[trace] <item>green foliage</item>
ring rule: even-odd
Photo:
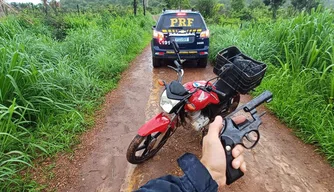
[[[202,15],[206,18],[212,17],[223,7],[221,7],[222,5],[217,4],[217,0],[197,0],[196,3],[196,9],[199,10]]]
[[[255,21],[259,23],[268,23],[272,22],[272,20],[271,16],[272,16],[269,10],[265,8],[264,9],[262,8],[256,8],[252,10],[251,11],[254,22]]]
[[[244,0],[235,1],[225,0],[226,1],[218,0],[211,0],[201,1],[195,0],[192,2],[197,3],[196,6],[199,11],[205,16],[207,23],[211,23],[223,25],[227,24],[230,25],[235,25],[242,26],[244,21],[249,21],[266,22],[271,21],[270,15],[267,8],[261,0],[247,0],[247,2]],[[279,16],[284,16],[281,12]],[[246,4],[248,3],[249,5],[247,8]]]
[[[266,6],[270,6],[271,11],[272,9],[273,15],[273,19],[276,19],[277,15],[277,11],[281,5],[282,6],[285,2],[285,0],[263,0],[263,1]]]
[[[236,12],[239,12],[245,8],[245,0],[231,0],[231,2],[230,2],[232,10]]]
[[[98,8],[102,8],[106,6],[113,5],[129,6],[133,5],[133,0],[60,0],[60,2],[63,8],[68,9],[77,9],[77,5],[79,5],[80,8],[85,9]]]
[[[128,64],[149,41],[151,34],[152,16],[142,17],[135,17],[127,15],[119,17],[109,13],[107,9],[98,13],[88,12],[80,15],[71,13],[60,16],[55,20],[50,16],[46,18],[29,15],[20,15],[16,17],[3,18],[0,24],[0,129],[0,191],[24,191],[35,188],[36,184],[21,177],[23,169],[32,166],[33,159],[40,157],[51,156],[59,151],[68,150],[76,141],[76,135],[91,125],[89,118],[84,118],[85,114],[92,114],[104,94],[116,85],[121,72],[127,68]],[[60,30],[65,33],[60,38],[53,32],[60,26],[66,26]]]
[[[231,16],[233,17],[231,18],[239,18],[241,20],[245,21],[249,21],[253,19],[253,12],[249,9],[245,8],[241,10],[236,12],[232,12]]]
[[[274,93],[274,100],[269,106],[280,119],[295,129],[295,133],[306,142],[314,144],[326,155],[328,160],[334,167],[334,113],[333,109],[334,97],[334,28],[332,24],[334,21],[334,17],[330,10],[324,11],[314,11],[309,14],[303,13],[292,19],[280,20],[277,22],[255,23],[250,23],[244,26],[241,31],[237,26],[233,27],[211,26],[211,52],[210,59],[215,60],[215,54],[224,47],[236,45],[243,51],[256,59],[264,61],[270,65],[266,76],[256,93],[268,89]]]
[[[190,2],[189,0],[164,0],[167,9],[179,9],[181,6],[181,9],[189,9],[191,7]]]
[[[319,6],[320,2],[319,0],[291,0],[291,4],[292,4],[294,8],[300,11],[304,9],[307,9],[305,10],[309,11],[313,8],[317,8]]]
[[[271,6],[272,8],[282,6],[285,2],[285,0],[263,0],[264,4],[267,6]]]
[[[245,21],[249,21],[253,19],[252,12],[249,8],[246,8],[246,5],[245,0],[231,0],[231,4],[232,14],[231,13],[232,18],[239,18],[241,20]]]
[[[249,7],[251,10],[258,9],[264,9],[265,7],[264,8],[265,5],[263,1],[261,0],[252,0],[249,5]]]

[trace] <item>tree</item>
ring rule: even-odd
[[[230,2],[232,10],[236,12],[240,12],[241,10],[245,8],[245,0],[231,0],[231,2]]]
[[[137,13],[137,0],[134,0],[133,4],[134,12],[135,17]]]
[[[320,4],[320,0],[308,0],[307,7],[306,5],[306,10],[310,11],[312,8],[317,8]]]
[[[146,5],[145,0],[143,0],[143,11],[144,17],[146,14]]]
[[[270,6],[271,11],[272,9],[273,15],[273,19],[276,19],[277,15],[277,11],[281,5],[282,6],[285,2],[285,0],[265,0],[263,1],[266,6]]]
[[[291,0],[291,3],[295,9],[300,11],[304,9],[307,9],[305,10],[309,11],[313,8],[317,8],[318,7],[320,3],[319,0]]]
[[[196,3],[196,8],[204,17],[209,18],[207,17],[211,17],[213,16],[215,12],[214,11],[216,4],[217,6],[218,1],[216,0],[197,0]]]
[[[179,8],[183,9],[190,8],[190,4],[189,0],[164,0],[164,1],[166,4],[166,8],[169,9],[179,9]]]
[[[291,0],[291,3],[293,7],[297,10],[302,10],[306,5],[306,0]]]
[[[252,10],[257,8],[260,9],[264,8],[265,5],[264,4],[262,0],[252,0],[249,5],[249,8],[252,9]]]
[[[47,0],[42,0],[42,4],[43,2],[44,7],[47,7]]]
[[[0,17],[4,15],[5,13],[6,15],[8,11],[15,12],[16,12],[12,7],[5,2],[3,1],[5,0],[0,0]]]
[[[60,8],[60,2],[56,0],[51,0],[49,4],[52,9],[53,9],[56,14],[58,13],[58,9]]]
[[[47,8],[48,4],[47,6],[47,0],[42,0],[42,2],[44,6],[44,10],[46,15],[48,14],[48,6]]]

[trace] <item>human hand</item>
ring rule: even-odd
[[[225,186],[226,182],[226,158],[224,149],[220,139],[219,134],[223,126],[223,120],[221,116],[216,116],[215,121],[210,124],[207,135],[203,139],[202,156],[201,160],[202,164],[206,167],[212,177],[217,183],[220,187]],[[243,146],[238,145],[232,150],[232,154],[235,159],[232,162],[232,167],[236,169],[240,169],[242,172],[246,172],[246,162],[244,162],[243,152],[244,150]],[[238,116],[232,119],[237,125],[245,121],[247,119],[243,116]]]

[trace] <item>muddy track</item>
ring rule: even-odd
[[[57,158],[52,181],[41,181],[50,185],[47,190],[70,191],[132,191],[152,179],[167,174],[182,175],[181,171],[177,166],[176,159],[185,152],[190,152],[200,156],[200,134],[191,130],[181,128],[168,140],[166,144],[154,158],[143,164],[136,166],[128,164],[125,156],[127,147],[135,135],[138,128],[147,120],[160,111],[158,104],[161,88],[155,81],[162,78],[168,82],[176,77],[175,72],[168,68],[152,69],[150,47],[148,46],[132,63],[130,68],[124,73],[117,89],[106,95],[106,100],[102,109],[96,114],[96,126],[82,136],[82,142],[71,155],[61,155]],[[243,178],[225,189],[228,191],[246,191],[250,192],[261,191],[300,191],[321,192],[334,191],[334,169],[326,162],[324,158],[316,153],[314,147],[303,143],[293,135],[290,129],[281,124],[273,115],[267,114],[263,119],[264,123],[261,127],[261,140],[254,150],[245,152],[248,170]],[[214,76],[210,65],[205,69],[194,68],[190,66],[185,68],[185,75],[184,82],[194,80],[207,79]],[[250,100],[250,96],[243,96],[241,102],[245,103]],[[260,111],[265,110],[261,107]]]

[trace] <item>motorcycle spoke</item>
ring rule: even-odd
[[[144,142],[144,145],[147,146],[148,146],[152,139],[152,136],[150,135],[149,134]]]
[[[156,133],[153,137],[153,138],[157,139],[161,134],[161,132]]]
[[[148,152],[148,148],[145,148],[145,149],[141,156],[147,155],[145,154]]]
[[[145,145],[143,145],[139,147],[136,149],[136,152],[147,148],[147,146]]]
[[[141,157],[146,155],[147,151],[148,153],[148,148],[150,143],[152,139],[152,136],[150,135],[149,134],[144,142],[144,145],[136,149],[138,150],[135,151],[139,151],[145,149],[143,153],[142,152]]]

